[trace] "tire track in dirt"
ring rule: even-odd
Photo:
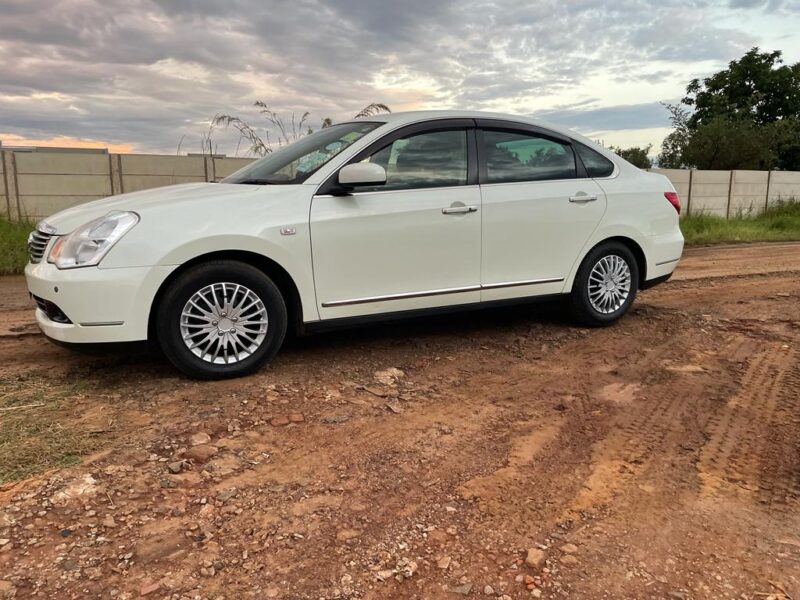
[[[786,470],[775,465],[792,463],[791,456],[796,454],[796,441],[787,447],[783,436],[775,435],[776,428],[786,429],[791,423],[788,412],[794,410],[797,415],[798,395],[796,353],[785,344],[779,342],[761,343],[752,356],[745,361],[746,367],[741,377],[738,390],[728,401],[725,407],[712,418],[707,429],[708,440],[701,451],[697,465],[699,477],[703,483],[702,496],[711,496],[735,493],[758,498],[770,503],[788,495],[792,489],[791,481],[797,478],[797,473],[787,473],[779,480],[774,477],[774,470]],[[748,340],[745,347],[749,347],[753,344]]]

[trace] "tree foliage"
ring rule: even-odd
[[[652,167],[652,162],[649,157],[649,154],[652,148],[652,144],[644,147],[616,148],[612,146],[609,149],[616,153],[616,154],[635,166],[644,169],[648,169]]]
[[[658,160],[660,166],[667,168],[734,169],[775,169],[800,170],[800,63],[784,65],[780,51],[761,53],[758,48],[753,48],[740,59],[730,62],[727,68],[707,78],[692,80],[687,87],[687,93],[679,105],[666,105],[674,130],[664,141]]]

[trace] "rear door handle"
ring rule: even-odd
[[[462,205],[460,206],[453,206],[446,208],[442,208],[442,214],[448,215],[457,214],[464,214],[468,213],[477,212],[478,208],[477,206],[466,206]]]
[[[569,197],[569,201],[573,203],[586,203],[598,200],[596,195],[578,194]]]

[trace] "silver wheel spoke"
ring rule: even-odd
[[[631,288],[631,272],[628,263],[621,257],[617,255],[611,255],[600,258],[589,273],[587,288],[590,304],[598,312],[604,314],[611,314],[621,309],[628,298]]]
[[[260,348],[266,338],[269,322],[266,306],[258,295],[242,284],[227,282],[217,282],[204,287],[193,294],[187,301],[181,312],[180,321],[181,336],[188,350],[205,362],[216,364],[229,364],[244,360]]]

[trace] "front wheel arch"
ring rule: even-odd
[[[151,344],[157,342],[156,316],[164,294],[174,280],[187,270],[197,265],[205,262],[221,260],[234,260],[250,265],[259,269],[273,281],[281,293],[286,304],[291,331],[298,334],[302,329],[303,319],[302,306],[298,289],[293,279],[283,267],[273,260],[263,255],[247,251],[233,250],[223,250],[200,255],[182,264],[177,268],[161,283],[150,308],[148,320],[148,340]]]

